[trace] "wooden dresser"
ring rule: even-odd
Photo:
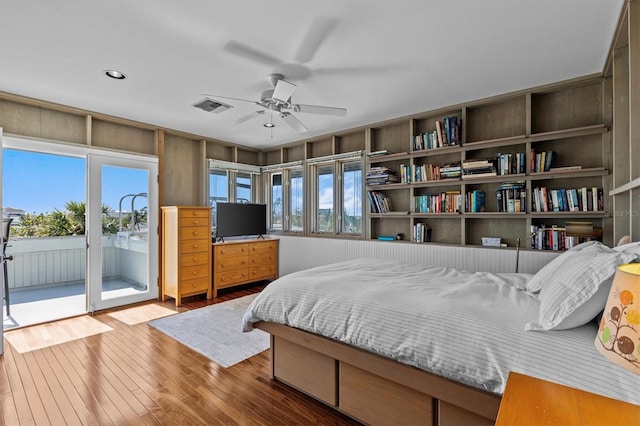
[[[217,290],[243,284],[263,280],[278,278],[278,255],[279,241],[275,239],[253,239],[251,240],[234,240],[225,242],[213,243],[213,297],[217,297]]]
[[[209,300],[211,296],[211,209],[207,207],[195,207],[170,206],[162,208],[162,240],[161,244],[162,294],[163,301],[168,297],[173,297],[177,306],[179,306],[183,297],[206,293]]]

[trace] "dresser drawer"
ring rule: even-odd
[[[208,242],[210,238],[210,231],[208,227],[204,226],[181,226],[180,229],[180,237],[179,237],[181,241],[186,240],[203,239],[207,239]]]
[[[271,266],[275,264],[276,257],[275,254],[268,253],[266,254],[257,254],[251,257],[250,264],[253,268],[253,266],[267,265]]]
[[[219,245],[214,245],[214,257],[218,257],[225,256],[223,257],[242,256],[248,254],[248,248],[246,244],[230,244],[228,245],[223,244]]]
[[[209,239],[205,238],[206,239],[190,240],[185,240],[180,242],[180,253],[184,254],[186,253],[203,252],[208,254],[209,247],[211,243]]]
[[[274,265],[262,265],[258,266],[251,266],[250,269],[249,275],[252,280],[258,280],[270,278],[275,278],[276,270]]]
[[[210,280],[208,276],[194,279],[183,280],[180,285],[180,295],[182,296],[201,293],[208,291],[210,286]]]
[[[211,212],[209,208],[185,208],[183,207],[179,209],[179,218],[181,223],[185,223],[184,221],[191,218],[196,219],[204,219],[208,221],[210,216]],[[203,222],[200,223],[203,224]]]
[[[249,264],[249,256],[238,256],[232,257],[224,256],[226,257],[214,258],[215,270],[220,272],[224,272],[237,269],[247,268]]]
[[[277,242],[271,241],[266,241],[262,242],[256,242],[250,243],[249,248],[251,255],[272,253],[275,254],[277,247]]]
[[[215,285],[220,288],[246,282],[249,278],[249,272],[248,267],[244,269],[235,270],[224,272],[216,272],[215,277],[214,275]]]
[[[181,272],[180,276],[181,280],[186,280],[205,277],[209,277],[209,269],[208,264],[204,264],[206,265],[202,265],[190,266],[182,267],[180,272]]]
[[[184,267],[199,265],[209,265],[209,257],[208,252],[195,252],[193,253],[186,253],[181,255],[180,258],[181,266]]]

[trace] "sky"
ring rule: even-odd
[[[82,158],[32,152],[4,148],[2,154],[2,179],[3,190],[2,197],[3,207],[10,207],[23,210],[28,213],[47,213],[55,210],[64,211],[68,201],[86,202],[86,160]],[[148,172],[144,170],[107,166],[103,166],[103,203],[117,212],[121,196],[147,191]],[[123,200],[123,211],[131,211],[131,196]],[[146,206],[146,200],[138,197],[135,202],[136,210]]]

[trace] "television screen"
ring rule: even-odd
[[[266,204],[246,203],[229,203],[219,202],[215,204],[216,216],[216,237],[220,238],[236,236],[265,235],[267,231],[266,208]]]

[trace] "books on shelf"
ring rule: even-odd
[[[434,130],[421,134],[416,135],[412,137],[412,145],[413,151],[418,151],[453,146],[461,145],[462,137],[462,120],[456,116],[448,116],[441,120],[436,121]]]
[[[484,159],[486,160],[464,160],[462,164],[462,179],[477,178],[491,176],[496,176],[497,174],[494,160]]]
[[[466,202],[465,211],[470,212],[485,212],[485,191],[474,190],[474,191],[467,192],[466,198]]]
[[[376,167],[372,167],[367,171],[366,176],[366,185],[375,185],[391,183],[397,183],[399,180],[396,171],[383,166]]]
[[[428,224],[424,223],[416,223],[413,227],[413,241],[417,243],[423,243],[431,241],[431,237],[432,229]]]
[[[392,200],[388,196],[381,192],[377,191],[367,191],[371,209],[371,213],[388,213],[393,211],[393,207]]]
[[[370,158],[373,158],[388,155],[393,153],[393,152],[389,150],[385,149],[381,150],[379,150],[370,152],[366,155]]]
[[[462,204],[462,197],[460,191],[453,190],[455,191],[448,191],[435,194],[428,194],[418,195],[414,197],[414,213],[454,213],[461,212]]]
[[[460,178],[462,171],[459,163],[455,163],[453,164],[438,165],[426,164],[400,165],[401,183],[421,182],[438,180]]]
[[[566,188],[553,189],[549,189],[545,187],[537,187],[532,189],[532,201],[531,212],[566,212],[593,211],[603,211],[603,190],[597,187],[587,188],[586,187],[565,189]]]
[[[532,173],[549,172],[551,168],[552,163],[555,157],[555,152],[551,150],[547,151],[537,152],[533,149],[531,150],[530,161],[531,161],[530,168]]]
[[[567,236],[565,228],[553,225],[549,227],[535,225],[531,225],[531,248],[538,250],[545,250],[562,251],[567,250],[581,243],[591,240],[591,237],[583,236]]]
[[[519,212],[526,212],[526,196],[525,181],[515,181],[513,182],[505,182],[501,183],[496,191],[496,212],[506,212],[510,213]]]
[[[498,175],[523,174],[526,172],[525,161],[525,152],[519,152],[517,153],[497,154],[496,159],[496,169]]]

